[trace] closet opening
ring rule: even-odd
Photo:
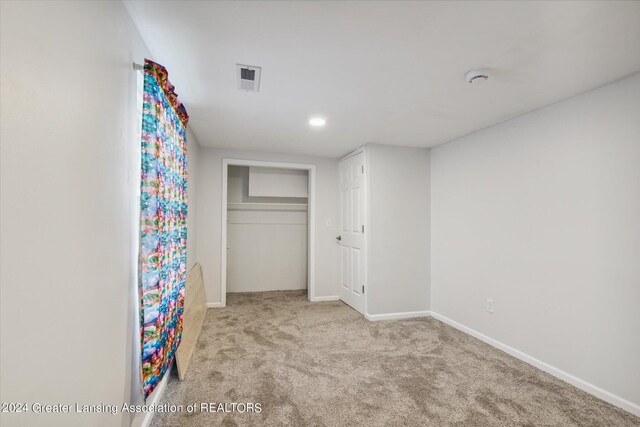
[[[310,301],[315,301],[315,217],[314,213],[315,199],[315,165],[227,159],[223,159],[221,277],[221,302],[225,307],[227,293],[244,292],[258,292],[286,290],[305,290]]]

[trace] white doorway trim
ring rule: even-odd
[[[311,301],[318,301],[315,295],[315,210],[316,198],[315,185],[316,187],[315,165],[309,164],[291,163],[277,162],[223,158],[222,177],[222,189],[221,212],[222,224],[221,237],[221,288],[221,306],[225,308],[226,304],[227,278],[227,214],[228,168],[230,165],[237,166],[247,166],[303,170],[308,170],[308,201],[307,212],[308,216],[307,220],[308,238],[308,283],[307,287],[308,299]]]

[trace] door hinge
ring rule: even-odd
[[[365,288],[363,284],[362,286],[362,294],[364,294],[365,290]]]
[[[364,174],[364,165],[362,165],[361,168],[362,174]]]
[[[362,233],[364,233],[364,225],[361,226]]]

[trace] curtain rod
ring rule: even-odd
[[[133,69],[137,71],[143,71],[144,69],[144,65],[138,64],[134,62],[133,63]]]

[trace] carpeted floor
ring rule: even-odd
[[[248,402],[261,403],[261,413],[210,413],[206,412],[155,414],[152,426],[268,426],[283,425],[306,426],[371,426],[466,425],[623,426],[640,425],[640,419],[619,409],[432,318],[371,322],[341,302],[309,303],[304,292],[286,291],[248,294],[228,294],[228,308],[209,310],[185,381],[181,382],[173,375],[160,404],[188,405],[203,402],[227,403]]]

